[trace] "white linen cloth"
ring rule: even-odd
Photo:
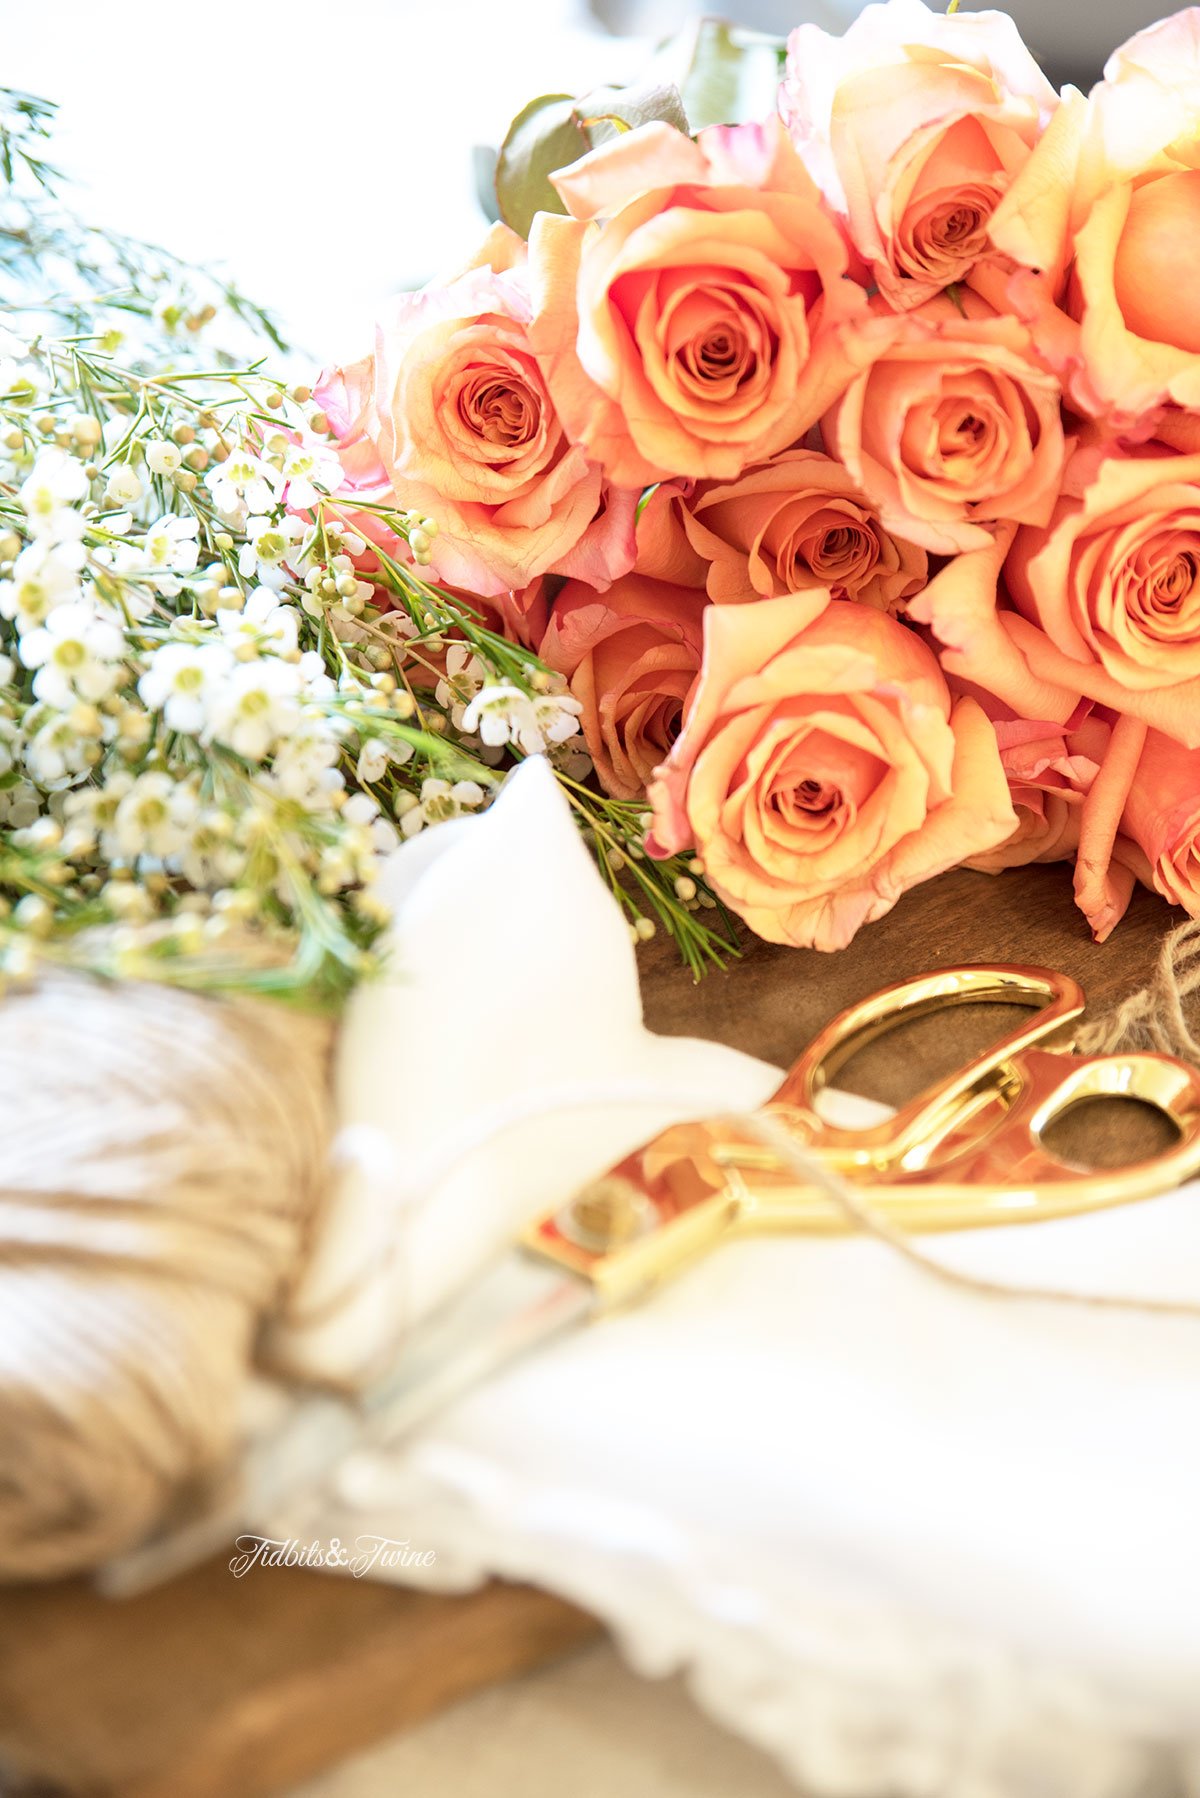
[[[948,1287],[873,1240],[782,1237],[726,1244],[644,1305],[547,1346],[456,1404],[401,1450],[353,1454],[311,1493],[256,1521],[273,1536],[389,1535],[438,1557],[390,1576],[456,1589],[496,1574],[535,1581],[585,1604],[611,1625],[633,1664],[648,1674],[684,1668],[700,1703],[775,1755],[814,1798],[1125,1798],[1200,1787],[1200,1323],[971,1296]],[[328,1321],[293,1331],[288,1348],[311,1371],[349,1377],[372,1368],[409,1325],[576,1183],[676,1116],[762,1103],[779,1072],[719,1046],[652,1038],[641,1027],[628,931],[590,862],[547,768],[524,763],[487,815],[420,836],[394,860],[393,973],[353,1001],[339,1070],[347,1165],[299,1308]],[[1200,1192],[1195,1187],[1156,1201],[1070,1221],[925,1239],[947,1262],[1013,1283],[1200,1299]],[[636,1084],[680,1092],[678,1105],[581,1108],[580,1094]],[[530,1115],[550,1086],[574,1108]],[[487,1138],[505,1106],[525,1122]],[[846,1100],[845,1122],[870,1115],[864,1101]],[[439,1177],[464,1140],[478,1146]]]

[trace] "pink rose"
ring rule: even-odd
[[[849,375],[839,354],[837,326],[864,306],[862,290],[847,278],[848,247],[777,119],[761,125],[714,127],[693,139],[663,123],[650,123],[611,141],[553,178],[572,216],[540,214],[529,241],[536,310],[533,332],[551,394],[570,434],[624,487],[676,477],[731,479],[748,464],[796,441],[835,397]]]
[[[374,377],[374,358],[366,357],[353,364],[323,370],[314,385],[314,398],[326,417],[335,436],[344,476],[344,489],[369,495],[382,494],[384,504],[390,496],[390,484],[371,432]]]
[[[779,105],[798,149],[836,210],[847,218],[851,235],[889,307],[913,307],[968,276],[979,261],[993,254],[987,232],[993,210],[1025,163],[1057,105],[1057,96],[1026,49],[1011,19],[999,12],[964,13],[954,17],[930,11],[917,0],[891,0],[866,7],[839,39],[811,24],[792,32]]]
[[[539,577],[525,588],[493,596],[490,603],[500,617],[499,632],[513,641],[536,651],[549,623],[551,596],[558,583],[551,578]]]
[[[664,482],[652,488],[640,508],[636,532],[637,544],[636,572],[651,578],[705,590],[710,563],[693,548],[685,523],[686,508],[694,483],[683,481]]]
[[[685,704],[700,668],[704,595],[632,573],[617,581],[601,596],[577,583],[568,583],[558,597],[539,653],[548,666],[568,676],[572,695],[582,703],[580,724],[603,790],[619,800],[640,798],[655,767],[667,757],[680,731]]]
[[[716,892],[766,940],[830,950],[845,947],[862,924],[884,915],[908,888],[1006,840],[1017,825],[992,726],[974,699],[953,702],[935,657],[917,634],[876,608],[832,600],[816,589],[788,597],[706,609],[703,669],[681,735],[651,786],[651,853],[670,854],[695,846]]]
[[[521,589],[545,573],[575,576],[602,587],[633,564],[636,494],[610,486],[595,462],[571,442],[554,407],[528,336],[531,314],[524,243],[506,227],[496,226],[474,264],[454,281],[403,297],[390,324],[379,330],[375,357],[322,382],[331,421],[345,426],[341,447],[351,491],[382,474],[395,507],[432,516],[439,524],[431,566],[436,579],[485,596]]]

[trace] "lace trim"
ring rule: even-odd
[[[801,1612],[784,1612],[768,1593],[723,1578],[715,1546],[688,1539],[659,1514],[571,1489],[539,1486],[455,1446],[430,1443],[416,1448],[402,1466],[352,1455],[320,1502],[271,1521],[272,1536],[397,1535],[399,1518],[413,1548],[436,1548],[435,1566],[385,1572],[382,1577],[444,1591],[468,1591],[493,1576],[538,1584],[590,1610],[607,1624],[632,1667],[649,1678],[682,1672],[696,1702],[719,1722],[772,1755],[811,1798],[1133,1798],[1173,1798],[1200,1793],[1200,1731],[1181,1743],[1179,1718],[1149,1717],[1100,1684],[892,1604],[813,1591]]]

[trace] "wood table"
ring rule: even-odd
[[[435,1597],[315,1573],[257,1568],[235,1581],[222,1557],[158,1590],[129,1602],[105,1602],[79,1581],[0,1590],[0,1766],[0,1795],[67,1792],[90,1798],[266,1798],[481,1686],[543,1663],[594,1633],[599,1625],[574,1607],[533,1589],[496,1584],[461,1599]],[[1014,871],[996,878],[959,871],[908,895],[895,910],[835,958],[750,943],[743,961],[694,985],[665,941],[649,944],[642,961],[647,1020],[658,1031],[704,1035],[787,1065],[814,1032],[843,1006],[894,980],[962,960],[1039,962],[1075,976],[1102,1010],[1148,979],[1161,937],[1179,915],[1141,891],[1113,940],[1097,948],[1071,903],[1069,872],[1056,867]],[[994,1014],[986,1029],[966,1010],[912,1025],[909,1052],[885,1059],[869,1051],[840,1078],[895,1104],[997,1032]]]

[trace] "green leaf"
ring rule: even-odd
[[[565,209],[549,177],[623,131],[654,120],[663,120],[686,132],[688,122],[678,90],[672,83],[657,79],[637,86],[599,88],[584,96],[546,95],[532,101],[514,120],[499,151],[495,173],[495,189],[501,217],[522,236],[527,236],[536,212],[564,213]]]
[[[652,64],[656,74],[677,84],[693,131],[711,125],[763,120],[775,111],[778,86],[786,56],[786,40],[743,28],[718,18],[706,17],[692,21],[659,49]]]
[[[495,190],[501,217],[523,237],[527,237],[534,215],[539,211],[564,213],[564,206],[549,181],[550,174],[580,157],[591,146],[586,132],[577,120],[574,96],[550,95],[533,100],[514,118],[498,154],[495,173]]]

